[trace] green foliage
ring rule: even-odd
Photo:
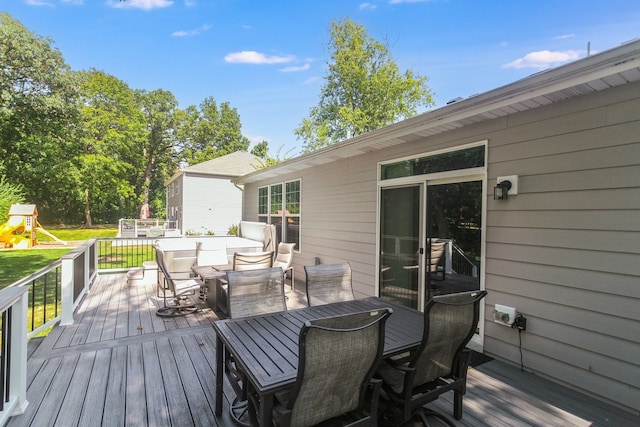
[[[24,204],[24,199],[22,186],[8,182],[4,176],[0,176],[0,223],[5,222],[8,218],[8,214],[12,204]]]
[[[239,230],[239,228],[237,224],[234,224],[228,227],[227,235],[232,236],[238,236]]]
[[[66,173],[73,168],[72,160],[77,149],[79,114],[77,100],[78,76],[69,69],[59,51],[52,46],[51,40],[33,34],[6,13],[0,13],[0,62],[1,66],[0,81],[0,175],[6,176],[9,181],[22,185],[27,200],[38,205],[40,210],[54,217],[72,206],[77,194],[65,192],[73,185]]]
[[[228,102],[222,102],[219,107],[213,97],[207,97],[200,105],[200,110],[192,106],[186,110],[183,119],[183,127],[180,134],[183,142],[183,159],[190,165],[196,164],[238,151],[247,151],[251,142],[242,134],[240,117],[236,109],[232,108]]]
[[[85,225],[92,225],[94,220],[98,223],[115,223],[119,218],[129,216],[137,211],[138,201],[136,192],[137,172],[142,164],[142,146],[146,137],[145,119],[136,102],[135,93],[125,83],[110,75],[96,70],[81,73],[83,80],[82,84],[81,109],[83,121],[82,150],[76,158],[77,176],[77,184],[84,194]]]
[[[83,223],[87,225],[116,222],[121,217],[137,217],[142,205],[148,204],[151,216],[162,217],[166,215],[164,182],[177,171],[180,165],[197,163],[240,150],[247,151],[251,143],[241,132],[241,123],[237,110],[225,102],[218,105],[212,97],[205,98],[199,109],[193,106],[180,110],[172,92],[161,89],[151,91],[135,90],[117,78],[97,70],[74,72],[66,65],[62,56],[49,39],[35,35],[6,13],[0,13],[0,173],[9,183],[20,188],[25,200],[38,206],[41,223]],[[256,148],[265,152],[262,158],[266,158],[267,146],[265,142]]]
[[[164,208],[165,196],[164,183],[175,171],[179,165],[177,131],[181,114],[177,107],[178,102],[171,92],[161,89],[150,91],[137,91],[138,105],[144,115],[147,129],[147,134],[145,140],[140,146],[139,154],[140,160],[137,171],[137,189],[140,205],[149,204],[151,215],[159,218],[159,214],[164,214]],[[158,206],[163,206],[161,211]]]
[[[255,166],[258,169],[263,169],[268,167],[273,166],[282,162],[290,159],[293,148],[289,149],[284,155],[280,154],[284,146],[280,146],[276,153],[275,157],[271,157],[265,152],[263,156],[259,155],[260,150],[253,150],[250,152],[260,158],[259,164]]]
[[[312,108],[309,115],[294,132],[297,138],[305,143],[302,151],[306,153],[379,128],[416,114],[418,106],[429,106],[434,104],[430,90],[427,85],[427,77],[417,75],[409,70],[401,73],[390,55],[387,45],[369,37],[364,27],[346,18],[342,21],[334,21],[331,25],[331,40],[329,44],[331,59],[318,105]]]

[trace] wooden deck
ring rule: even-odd
[[[12,418],[8,426],[143,426],[231,426],[228,405],[231,389],[226,383],[223,415],[219,418],[214,416],[215,354],[215,335],[210,324],[217,318],[208,308],[182,318],[164,319],[154,315],[159,303],[153,284],[128,286],[124,274],[99,275],[89,294],[78,309],[73,326],[56,327],[37,347],[32,342],[28,363],[28,406],[25,414]],[[470,369],[462,426],[640,426],[640,418],[631,415],[494,360]],[[289,309],[306,304],[303,293],[290,292]],[[444,395],[434,406],[450,415],[452,396]]]

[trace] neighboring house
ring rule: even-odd
[[[166,183],[167,217],[168,221],[176,221],[176,227],[184,234],[204,234],[227,235],[230,226],[238,224],[242,216],[242,188],[234,184],[231,180],[256,170],[260,163],[258,157],[246,152],[235,152],[230,154],[184,168],[175,173]]]
[[[303,265],[349,261],[356,295],[378,295],[421,309],[430,294],[470,287],[488,290],[477,335],[473,340],[485,353],[638,414],[640,410],[640,40],[562,66],[538,73],[513,83],[469,98],[236,179],[244,188],[243,219],[285,223],[283,238],[287,241],[288,225],[299,243],[294,261],[297,279],[304,280]],[[497,323],[493,311],[498,304],[514,308],[527,319],[525,333]],[[447,250],[434,274],[428,274],[431,238],[447,242]],[[493,200],[498,178],[512,181],[507,200]],[[288,216],[290,202],[296,211]]]

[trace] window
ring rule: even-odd
[[[296,250],[300,251],[301,197],[301,190],[300,179],[283,183],[272,184],[258,189],[258,220],[264,222],[275,225],[279,240],[288,243],[296,243]]]
[[[381,165],[381,179],[384,180],[396,178],[428,174],[480,167],[484,166],[485,154],[485,146],[483,145],[461,150],[451,151],[434,155],[430,155],[418,158],[414,158],[388,164]]]

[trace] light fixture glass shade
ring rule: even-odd
[[[506,180],[497,184],[494,188],[494,200],[504,200],[508,199],[508,191],[511,187],[512,186],[510,181]]]

